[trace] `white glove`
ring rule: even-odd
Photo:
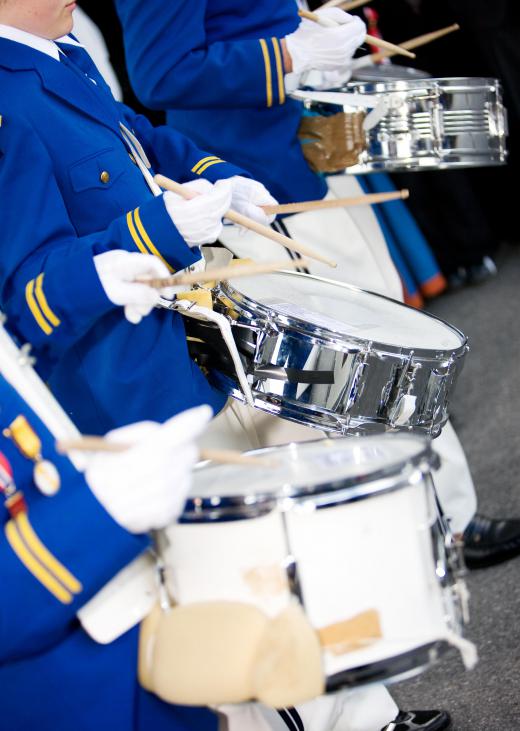
[[[203,178],[184,184],[183,187],[196,195],[190,200],[186,200],[172,192],[168,191],[163,194],[166,209],[172,221],[188,245],[193,247],[216,241],[222,229],[222,219],[227,210],[231,207],[232,185],[228,180],[220,180],[213,184]]]
[[[312,70],[304,74],[303,78],[301,81],[300,86],[310,87],[317,90],[332,90],[341,88],[349,81],[352,75],[352,64],[346,64],[343,70],[324,71]]]
[[[191,484],[191,471],[198,458],[198,451],[194,441],[204,429],[213,414],[210,406],[201,406],[184,412],[161,424],[154,422],[140,422],[111,431],[105,436],[108,441],[133,445],[127,450],[117,453],[96,453],[89,461],[85,474],[88,485],[100,503],[116,522],[131,533],[143,533],[153,529],[159,529],[174,521],[182,512]]]
[[[268,225],[277,217],[273,214],[269,215],[264,212],[260,206],[267,205],[277,205],[278,203],[270,194],[263,184],[257,181],[240,176],[235,176],[230,179],[232,186],[232,195],[231,206],[233,210],[250,218],[263,225]]]
[[[317,14],[339,24],[334,27],[325,27],[311,20],[303,19],[296,31],[285,38],[287,50],[292,60],[292,70],[295,74],[314,69],[327,71],[341,70],[350,62],[357,48],[363,43],[366,32],[366,25],[356,16],[352,16],[336,7],[317,10]]]
[[[164,263],[154,256],[145,254],[115,250],[94,256],[94,264],[102,286],[109,300],[114,304],[124,306],[125,317],[133,324],[139,323],[144,316],[148,315],[158,303],[161,297],[171,299],[174,295],[175,289],[168,287],[161,289],[155,289],[145,284],[136,282],[135,279],[140,276],[161,277],[168,277],[170,273]]]

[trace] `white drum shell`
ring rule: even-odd
[[[329,492],[324,492],[325,473],[313,496],[310,484],[319,477],[309,473],[309,495],[288,497],[290,485],[272,486],[277,505],[264,513],[263,502],[248,492],[248,469],[244,469],[243,507],[222,512],[226,498],[212,497],[197,492],[197,475],[193,496],[185,516],[186,523],[173,525],[167,530],[166,579],[171,596],[180,604],[220,600],[237,601],[252,604],[274,617],[296,598],[300,600],[311,623],[317,630],[375,608],[381,621],[382,638],[363,648],[341,655],[324,652],[324,670],[330,686],[356,685],[382,678],[389,680],[404,674],[400,658],[407,655],[412,658],[406,665],[406,674],[416,672],[433,660],[449,631],[461,632],[454,609],[446,557],[438,555],[438,546],[432,540],[438,518],[429,476],[431,453],[423,451],[419,459],[409,460],[377,479],[362,474],[366,464],[359,467],[361,488],[343,489],[340,480],[332,480]],[[289,447],[302,458],[325,448],[314,443]],[[399,452],[400,441],[411,437],[369,437],[368,441],[385,439]],[[288,447],[265,451],[283,460]],[[216,493],[221,484],[217,469],[214,473]],[[342,448],[335,439],[329,449]],[[312,473],[312,460],[304,465]]]

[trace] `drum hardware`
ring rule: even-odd
[[[392,80],[381,79],[352,82],[335,91],[298,90],[292,93],[293,97],[301,101],[307,113],[312,115],[315,143],[310,139],[304,140],[303,151],[309,162],[322,172],[339,172],[337,165],[327,168],[329,156],[322,151],[343,145],[339,130],[340,138],[332,137],[331,119],[338,115],[359,114],[358,107],[371,108],[362,123],[364,137],[356,164],[345,164],[344,171],[351,174],[360,174],[380,171],[403,171],[498,165],[506,164],[507,115],[502,102],[501,86],[499,80],[484,78],[437,78],[414,79],[396,77]],[[303,117],[302,126],[304,131],[308,117]]]
[[[246,279],[236,286],[233,282],[221,283],[213,292],[215,310],[228,319],[242,367],[249,384],[256,408],[325,431],[341,434],[363,434],[389,430],[419,430],[436,437],[447,418],[448,399],[468,349],[464,335],[446,323],[386,298],[336,282],[299,273],[278,273],[259,283]],[[207,355],[204,363],[214,386],[228,395],[243,400],[232,364],[224,354],[216,333],[205,326],[187,324],[188,334],[196,338],[195,349]],[[271,295],[276,292],[284,292],[283,297]]]

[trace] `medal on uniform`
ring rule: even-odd
[[[11,465],[9,461],[1,451],[0,454],[0,492],[4,497],[5,501],[5,505],[12,519],[14,519],[22,513],[27,513],[27,505],[23,493],[18,490],[14,481],[13,472]]]
[[[24,456],[34,462],[33,475],[34,483],[41,493],[47,496],[53,496],[59,491],[61,483],[59,474],[54,464],[42,457],[42,444],[40,439],[24,415],[19,415],[3,432],[4,436],[10,438]]]

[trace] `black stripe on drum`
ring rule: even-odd
[[[296,709],[292,708],[285,709],[279,709],[278,712],[282,719],[285,723],[288,729],[292,731],[305,731],[304,728],[303,722]]]
[[[285,225],[282,220],[277,219],[270,225],[274,230],[288,237],[288,238],[292,238],[289,231]],[[296,261],[303,258],[299,253],[291,250],[286,247],[284,247],[290,259]],[[294,270],[303,273],[310,274],[309,270],[306,267],[302,266]]]

